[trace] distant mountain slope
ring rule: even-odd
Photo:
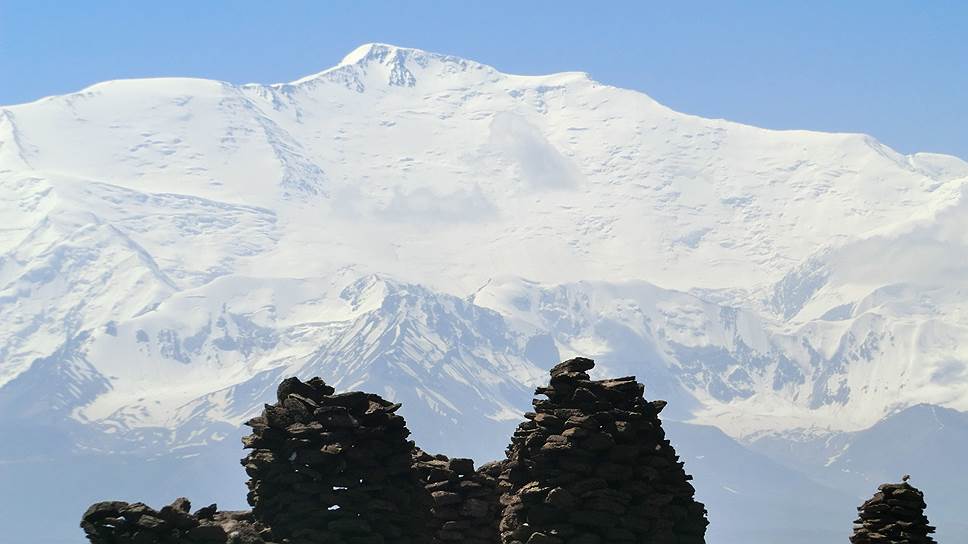
[[[920,403],[890,415],[868,429],[847,433],[838,433],[820,437],[793,439],[784,435],[764,437],[752,443],[751,448],[787,466],[804,472],[814,480],[847,493],[858,494],[871,493],[881,482],[900,481],[901,475],[910,474],[919,487],[925,491],[929,519],[939,527],[939,542],[960,542],[968,538],[968,526],[964,514],[964,503],[956,490],[968,487],[968,477],[958,464],[968,448],[968,413]]]
[[[421,443],[429,450],[496,457],[548,366],[573,353],[595,358],[602,373],[640,375],[651,397],[667,398],[670,418],[716,426],[734,439],[820,439],[868,428],[889,414],[923,403],[968,411],[968,226],[965,213],[968,164],[953,157],[925,153],[903,156],[866,135],[770,130],[676,113],[643,94],[603,85],[580,73],[513,76],[467,59],[372,43],[351,52],[339,65],[291,83],[243,85],[179,78],[114,81],[0,110],[0,426],[43,437],[44,448],[8,455],[10,462],[44,457],[65,448],[101,455],[167,456],[191,447],[221,447],[285,374],[320,375],[343,388],[366,388],[403,402]]]

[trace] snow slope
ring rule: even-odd
[[[603,85],[580,73],[513,76],[467,59],[373,43],[353,51],[337,66],[290,83],[261,86],[178,78],[113,81],[27,104],[0,107],[0,408],[0,424],[15,426],[41,416],[78,451],[164,453],[223,441],[253,412],[283,374],[320,375],[341,388],[366,388],[402,402],[416,437],[426,449],[495,458],[548,367],[573,353],[597,358],[601,374],[636,374],[646,382],[649,396],[670,399],[669,418],[716,426],[735,439],[826,435],[863,430],[898,410],[924,403],[968,411],[968,164],[956,158],[926,153],[903,156],[866,135],[770,130],[676,113],[640,93]]]

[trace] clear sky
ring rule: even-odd
[[[196,76],[240,83],[289,81],[329,67],[362,42],[383,42],[457,55],[489,64],[505,72],[531,74],[584,70],[601,82],[642,91],[676,110],[708,117],[719,117],[766,127],[866,132],[903,152],[930,151],[968,156],[968,0],[913,1],[881,0],[596,2],[548,1],[343,1],[166,0],[160,1],[0,0],[0,104],[13,104],[73,91],[106,79],[163,76]]]

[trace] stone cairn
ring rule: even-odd
[[[252,512],[219,512],[214,504],[190,513],[190,502],[181,498],[157,511],[141,503],[97,502],[84,513],[81,526],[92,544],[499,544],[702,543],[706,525],[704,505],[693,501],[694,489],[663,432],[658,417],[664,401],[646,402],[642,396],[644,387],[632,378],[592,381],[585,372],[595,365],[590,359],[572,359],[552,368],[551,386],[537,389],[549,400],[534,400],[535,410],[515,431],[506,461],[485,464],[475,471],[473,460],[426,454],[412,444],[404,419],[395,413],[400,406],[363,391],[339,394],[317,377],[304,382],[292,377],[279,384],[276,404],[266,405],[262,414],[246,423],[253,433],[243,438],[244,448],[251,450],[241,462],[250,478],[247,484]],[[884,542],[872,538],[853,542]]]
[[[263,414],[247,422],[254,432],[243,439],[244,446],[252,450],[242,462],[250,479],[247,484],[254,517],[272,528],[273,537],[285,541],[312,544],[413,544],[430,542],[426,535],[429,507],[425,490],[412,467],[411,454],[414,444],[406,439],[410,433],[402,417],[394,413],[400,406],[373,394],[357,392],[339,394],[317,377],[304,383],[295,378],[288,378],[279,385],[276,405],[266,405]]]
[[[858,508],[859,516],[855,523],[853,534],[849,540],[854,544],[932,544],[936,541],[929,535],[935,532],[924,513],[925,505],[923,492],[908,483],[906,476],[901,484],[883,484],[878,487],[878,492]]]
[[[243,544],[273,544],[263,538],[269,536],[269,530],[253,519],[250,512],[219,512],[214,504],[200,509],[193,514],[189,513],[191,505],[188,499],[180,498],[157,511],[141,503],[129,503],[118,501],[100,502],[91,506],[82,517],[81,527],[92,544],[221,544],[229,542]]]
[[[457,542],[468,544],[498,544],[497,517],[499,513],[497,479],[502,469],[502,464],[496,462],[483,465],[479,470],[475,470],[473,460],[461,458],[448,459],[445,455],[430,455],[416,448],[413,453],[414,467],[432,500],[431,515],[428,532],[433,538],[434,544]]]
[[[512,438],[501,479],[503,513],[499,527],[502,544],[595,544],[638,543],[702,544],[707,524],[705,507],[693,499],[695,492],[671,444],[665,439],[658,415],[666,403],[662,401],[647,402],[643,397],[644,386],[631,377],[592,382],[586,372],[595,366],[591,359],[575,358],[552,368],[550,386],[538,388],[535,393],[548,396],[548,400],[534,399],[535,412],[524,415],[529,420],[519,425]]]

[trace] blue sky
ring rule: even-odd
[[[96,1],[0,0],[0,104],[13,104],[73,91],[99,81],[128,77],[195,76],[241,83],[289,81],[331,66],[360,43],[378,41],[457,55],[490,64],[505,72],[530,74],[580,70],[605,83],[640,90],[679,111],[710,117],[720,117],[766,127],[866,132],[903,152],[930,151],[968,156],[968,2],[958,1],[715,1],[638,2],[502,1],[278,1]]]

